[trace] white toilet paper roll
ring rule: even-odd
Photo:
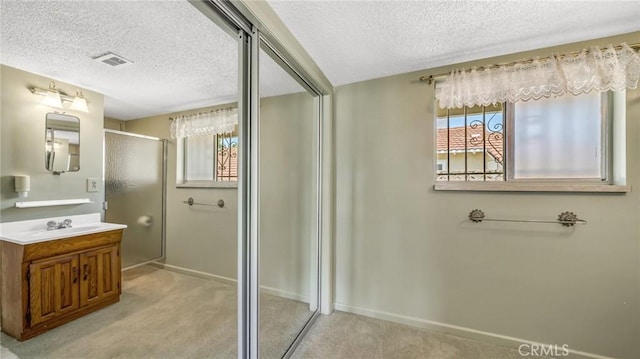
[[[137,219],[137,223],[142,226],[146,227],[150,227],[151,226],[153,221],[152,217],[148,216],[141,216]]]

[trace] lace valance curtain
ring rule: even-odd
[[[583,50],[576,55],[554,55],[545,59],[536,58],[530,61],[524,61],[509,65],[479,69],[461,70],[453,70],[446,80],[436,85],[436,96],[441,108],[461,108],[465,106],[488,105],[504,102],[524,101],[568,93],[576,95],[593,91],[619,91],[627,88],[636,89],[640,78],[640,56],[624,42],[618,47],[609,46],[602,50],[596,46]]]
[[[233,132],[238,122],[237,108],[225,108],[201,113],[178,116],[173,119],[170,130],[172,139],[201,135],[221,134]]]

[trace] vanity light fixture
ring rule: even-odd
[[[70,107],[70,109],[78,111],[87,113],[89,112],[87,102],[81,90],[78,89],[72,103]]]
[[[78,89],[75,97],[62,94],[57,90],[53,81],[51,81],[49,85],[49,89],[44,89],[33,87],[28,89],[34,94],[44,96],[41,102],[44,105],[56,108],[63,109],[63,102],[69,102],[73,103],[68,109],[88,113],[88,109],[87,102],[81,90]]]
[[[48,106],[62,109],[63,107],[61,98],[60,94],[56,88],[53,80],[49,85],[49,90],[43,90],[44,97],[42,98],[41,103]]]

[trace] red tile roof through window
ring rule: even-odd
[[[498,163],[502,163],[503,157],[503,138],[502,133],[494,133],[486,131],[485,136],[486,140],[482,142],[483,130],[483,126],[466,126],[466,134],[467,142],[466,147],[467,151],[482,151],[486,143],[486,150]],[[438,153],[445,153],[448,151],[465,152],[465,127],[453,127],[449,129],[449,137],[450,143],[448,147],[447,128],[437,128],[437,149]],[[499,137],[495,136],[499,134]]]

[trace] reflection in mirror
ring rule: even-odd
[[[59,174],[65,172],[75,172],[80,170],[80,122],[78,117],[71,116],[59,113],[47,113],[46,118],[45,147],[45,168],[55,174]]]
[[[317,259],[318,220],[317,185],[317,114],[316,97],[307,91],[271,57],[268,50],[260,49],[260,139],[259,226],[260,303],[259,310],[259,357],[268,358],[282,357],[317,309],[318,268]]]
[[[50,76],[68,92],[80,85],[98,92],[84,91],[93,104],[90,114],[82,117],[82,173],[82,177],[104,177],[99,193],[86,194],[96,201],[103,194],[108,206],[104,211],[104,222],[127,224],[120,247],[120,264],[131,267],[122,272],[120,304],[102,308],[101,327],[119,326],[115,331],[88,331],[85,341],[68,341],[77,325],[91,327],[92,318],[78,318],[83,324],[59,327],[36,339],[43,345],[25,346],[23,342],[1,343],[18,357],[58,357],[84,358],[120,356],[152,358],[237,358],[237,344],[237,209],[238,197],[235,189],[175,188],[178,145],[170,140],[164,148],[157,141],[135,135],[159,138],[170,138],[170,118],[238,106],[240,37],[237,29],[218,16],[210,1],[68,1],[2,2],[2,63],[34,74],[11,78],[18,84],[47,84]],[[52,171],[78,171],[78,119],[51,113],[47,118],[45,167]],[[218,170],[216,178],[233,178],[237,141],[233,134],[194,149],[196,156],[189,158],[191,164]],[[48,197],[85,191],[77,175],[75,180],[47,181]],[[99,128],[103,118],[107,127],[130,133],[101,135]],[[33,106],[28,112],[42,111],[43,105],[34,105],[38,98],[29,94]],[[181,203],[192,196],[196,203],[215,204],[208,206]],[[85,345],[89,340],[93,343],[109,342],[108,354],[103,345]],[[161,255],[160,265],[145,265]],[[70,207],[69,211],[81,213],[85,207]],[[102,54],[109,55],[99,61],[90,57]],[[221,199],[225,201],[224,209],[214,205]],[[95,163],[104,163],[104,169],[98,172]],[[103,140],[106,154],[100,157]],[[35,73],[46,77],[39,81]],[[140,330],[140,325],[154,330]],[[5,71],[2,67],[4,92]]]

